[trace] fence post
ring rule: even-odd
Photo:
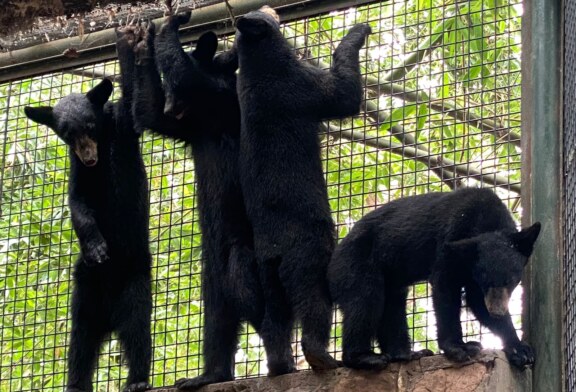
[[[522,69],[523,187],[522,192],[525,223],[540,221],[543,226],[525,281],[525,332],[536,353],[536,363],[533,369],[533,390],[537,392],[564,391],[562,331],[562,210],[562,102],[562,44],[563,40],[562,19],[562,0],[525,0],[522,25]]]

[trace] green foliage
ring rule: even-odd
[[[307,50],[298,52],[304,57],[330,62],[330,55],[351,24],[369,21],[374,31],[362,56],[362,65],[368,79],[373,77],[383,88],[391,82],[406,92],[418,95],[417,101],[403,94],[390,95],[372,85],[366,96],[376,106],[359,117],[329,124],[341,130],[323,136],[323,154],[330,201],[340,238],[367,212],[385,202],[403,196],[451,189],[437,175],[429,161],[415,161],[403,152],[411,148],[442,160],[469,165],[470,175],[458,175],[464,186],[486,186],[496,173],[508,180],[498,192],[516,214],[519,196],[505,186],[520,182],[520,149],[513,133],[520,132],[520,1],[504,2],[480,0],[457,2],[449,0],[395,0],[293,22],[285,28],[285,36],[304,41]],[[79,250],[71,227],[66,200],[68,159],[66,147],[45,127],[27,122],[22,110],[25,105],[52,104],[71,92],[87,91],[94,83],[92,77],[60,72],[0,86],[0,119],[5,129],[0,135],[1,220],[0,224],[0,391],[63,389],[69,325],[70,269]],[[142,151],[150,179],[151,221],[151,247],[154,257],[154,357],[152,382],[157,386],[172,384],[177,378],[196,375],[201,367],[202,305],[200,289],[201,250],[196,204],[193,163],[182,146],[149,134],[143,138]],[[415,285],[408,302],[409,322],[415,347],[437,349],[428,285]],[[257,335],[247,326],[242,333],[237,360],[237,376],[253,376],[266,373],[265,356]],[[125,374],[117,341],[112,340],[104,347],[97,373],[98,391],[118,390]],[[118,74],[116,62],[86,68],[87,73]],[[335,324],[331,349],[340,349],[341,324]],[[477,324],[466,323],[467,332],[478,334]],[[351,130],[362,141],[350,142],[346,132]],[[498,132],[487,132],[489,121],[496,125]],[[392,142],[405,144],[399,150],[388,147]],[[370,142],[384,143],[380,149],[370,146]]]

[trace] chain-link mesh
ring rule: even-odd
[[[398,197],[452,189],[461,186],[493,187],[519,219],[520,212],[520,0],[507,2],[420,0],[396,0],[348,8],[289,22],[282,27],[302,59],[327,67],[332,52],[348,29],[357,22],[369,22],[374,31],[361,55],[366,86],[365,101],[360,117],[327,123],[322,152],[330,202],[340,238],[367,212]],[[0,85],[0,113],[2,123],[0,173],[2,200],[0,223],[0,391],[61,390],[65,382],[65,362],[69,329],[70,271],[79,249],[71,225],[66,200],[68,162],[66,146],[49,130],[26,120],[22,107],[53,103],[71,92],[85,92],[103,76],[117,78],[119,69],[115,62],[93,65]],[[201,368],[202,305],[200,287],[201,234],[199,230],[193,162],[181,144],[148,133],[143,137],[142,152],[149,176],[151,212],[150,233],[154,264],[153,363],[152,382],[155,386],[172,385],[177,378],[197,376]],[[413,287],[408,302],[410,332],[415,347],[438,350],[429,286],[422,284]],[[266,374],[265,354],[260,340],[251,328],[243,327],[236,359],[236,377],[250,377]],[[117,341],[112,338],[103,348],[95,378],[97,391],[117,391],[126,375]],[[500,341],[486,331],[464,310],[462,327],[468,337],[482,341],[485,347],[500,347]],[[341,315],[335,311],[330,351],[340,358]],[[515,325],[520,328],[521,289],[515,291],[511,308]],[[307,368],[298,344],[301,333],[296,330],[294,346],[299,368]],[[228,46],[232,37],[221,37]]]
[[[576,162],[575,158],[576,150],[576,112],[572,110],[564,110],[564,133],[563,137],[564,165],[564,192],[563,196],[564,208],[564,220],[563,225],[564,233],[563,298],[563,305],[565,318],[563,322],[564,327],[566,388],[568,392],[576,392],[576,308],[574,304],[576,304]],[[573,66],[576,60],[576,6],[574,2],[566,1],[565,5],[564,30],[564,71],[564,108],[574,108],[576,104],[576,70]]]

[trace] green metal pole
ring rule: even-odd
[[[560,392],[564,389],[562,334],[562,205],[562,84],[562,42],[563,38],[562,13],[563,5],[561,0],[525,0],[524,5],[522,44],[522,73],[523,199],[525,225],[538,220],[544,225],[531,260],[525,282],[527,304],[524,321],[526,337],[535,349],[536,361],[533,370],[533,391],[538,392]]]

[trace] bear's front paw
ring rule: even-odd
[[[533,350],[527,343],[521,342],[515,346],[509,347],[505,347],[504,351],[510,363],[514,366],[522,370],[529,366],[533,364],[535,359]]]
[[[139,34],[139,27],[132,25],[127,25],[116,28],[117,43],[116,44],[118,53],[123,51],[132,50],[136,44]]]
[[[134,50],[136,58],[136,64],[140,65],[147,60],[153,62],[154,51],[153,46],[155,35],[155,25],[152,21],[148,21],[145,30],[143,27],[140,31],[140,36],[138,42],[135,47]]]
[[[359,50],[365,43],[367,37],[372,31],[370,26],[366,24],[357,24],[351,28],[347,36],[349,39],[351,44]]]
[[[146,391],[152,389],[152,385],[151,385],[147,382],[136,382],[138,383],[133,383],[126,386],[123,390],[123,392],[139,392]]]
[[[481,344],[479,342],[471,341],[470,342],[445,346],[443,349],[445,356],[450,360],[456,362],[465,362],[470,360],[476,356],[481,352],[482,348]]]
[[[83,259],[86,264],[90,266],[98,265],[103,263],[109,259],[108,253],[108,249],[107,245],[105,241],[88,244],[83,251]]]
[[[364,38],[371,34],[373,32],[372,31],[371,27],[367,24],[357,24],[350,29],[350,34],[358,34],[364,37]]]

